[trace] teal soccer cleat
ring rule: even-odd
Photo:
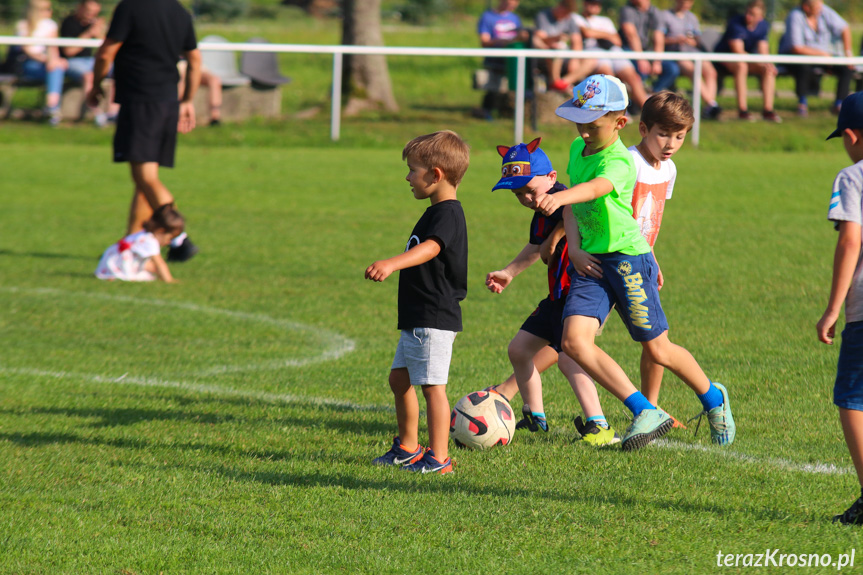
[[[657,409],[645,409],[636,417],[626,431],[622,443],[622,449],[625,451],[630,451],[642,448],[653,440],[661,437],[670,431],[674,425],[674,421],[668,414],[661,410]]]
[[[736,425],[733,418],[727,389],[720,383],[712,382],[721,391],[723,398],[723,404],[707,412],[707,416],[710,428],[711,438],[712,442],[722,446],[733,444],[736,434]]]

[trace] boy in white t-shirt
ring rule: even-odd
[[[95,273],[96,278],[104,280],[118,280],[134,282],[161,280],[167,283],[176,283],[161,253],[161,248],[169,245],[173,239],[183,232],[185,223],[184,218],[172,204],[165,204],[155,211],[152,218],[143,224],[143,230],[126,236],[118,242],[108,247],[103,254]]]

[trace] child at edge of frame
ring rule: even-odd
[[[468,242],[465,216],[457,195],[458,187],[469,165],[469,146],[453,131],[439,131],[415,138],[406,144],[401,157],[407,162],[409,171],[406,177],[416,200],[430,200],[430,204],[413,229],[403,253],[371,264],[365,271],[365,279],[382,282],[395,271],[400,271],[398,293],[398,326],[400,336],[389,376],[389,384],[394,395],[398,432],[389,451],[372,461],[376,465],[399,466],[408,471],[427,473],[451,473],[454,465],[448,454],[450,411],[446,390],[453,343],[462,326],[460,303],[466,296]],[[419,409],[415,386],[420,386],[426,402],[430,446],[424,450],[418,439]]]
[[[616,303],[632,339],[641,343],[652,361],[670,370],[696,393],[708,418],[712,443],[729,446],[735,439],[736,431],[727,390],[723,385],[710,381],[690,352],[668,340],[668,321],[661,307],[658,292],[658,268],[647,240],[643,237],[632,212],[632,196],[636,178],[634,159],[619,137],[619,132],[628,122],[625,114],[629,101],[625,87],[616,77],[593,74],[573,89],[573,98],[558,107],[555,114],[576,124],[579,135],[571,144],[568,171],[572,187],[552,195],[547,194],[538,200],[534,208],[544,214],[554,213],[561,205],[573,205],[563,212],[566,232],[571,244],[580,235],[580,249],[600,259],[601,278],[575,273],[564,310],[563,350],[595,380],[616,397],[633,413],[633,419],[622,440],[623,451],[635,450],[666,434],[673,426],[672,418],[650,402],[637,390],[621,367],[595,343],[596,331]]]
[[[838,407],[843,432],[861,487],[861,496],[842,514],[833,517],[833,522],[845,525],[863,525],[863,241],[860,236],[863,224],[863,134],[863,91],[847,96],[842,102],[835,130],[827,138],[841,137],[846,151],[853,164],[841,170],[834,181],[827,217],[839,233],[834,254],[832,280],[828,304],[816,327],[819,340],[826,344],[832,344],[843,303],[845,307],[845,326],[843,330],[833,394],[834,404]]]

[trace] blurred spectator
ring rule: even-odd
[[[200,86],[207,87],[208,91],[208,125],[212,127],[216,127],[221,125],[221,109],[223,98],[222,82],[219,76],[202,65],[200,82]],[[178,91],[181,96],[185,91],[185,83],[187,64],[185,60],[178,61],[178,69],[180,76]]]
[[[521,19],[514,12],[519,4],[519,0],[500,0],[496,9],[487,11],[482,14],[478,22],[478,33],[482,47],[493,48],[507,47],[516,43],[530,44],[530,34],[522,25]],[[490,118],[493,111],[499,107],[498,94],[494,92],[487,92],[484,97],[481,112],[484,117]],[[484,67],[491,71],[502,75],[506,75],[506,58],[485,58]]]
[[[659,9],[652,5],[650,0],[631,0],[620,9],[620,33],[623,43],[623,48],[636,53],[646,51],[665,52],[665,36],[663,32],[663,16]],[[644,80],[651,76],[658,76],[652,87],[655,92],[671,89],[680,73],[680,66],[675,61],[662,61],[658,60],[651,62],[645,59],[635,59],[634,63],[639,74]]]
[[[536,21],[536,29],[533,40],[533,47],[540,49],[583,50],[583,43],[579,28],[572,16],[576,6],[576,0],[561,0],[556,6],[544,10],[537,14]],[[562,59],[556,58],[545,61],[547,75],[549,79],[551,88],[561,91],[568,91],[574,84],[591,74],[595,70],[597,62],[593,59]]]
[[[101,4],[95,0],[80,0],[74,12],[63,20],[60,27],[60,36],[66,38],[93,39],[102,39],[106,31],[106,23],[100,16]],[[68,61],[68,69],[66,75],[76,82],[81,84],[85,94],[91,90],[93,82],[93,71],[94,61],[92,48],[84,47],[60,47],[60,54]],[[107,115],[103,113],[97,108],[91,108],[96,124],[100,126],[107,125]]]
[[[765,9],[763,0],[750,0],[743,15],[736,15],[729,19],[725,32],[716,46],[715,51],[742,54],[769,54],[768,36],[770,27],[764,17]],[[748,108],[747,79],[750,74],[759,77],[763,96],[763,120],[778,123],[782,121],[774,111],[775,83],[778,69],[771,63],[724,62],[722,64],[734,77],[737,100],[738,118],[748,121],[754,119]]]
[[[60,104],[65,73],[68,65],[66,61],[60,56],[57,46],[31,45],[23,45],[22,50],[26,56],[21,68],[21,74],[23,78],[46,83],[46,112],[52,125],[58,125],[61,120]],[[58,25],[51,19],[52,9],[50,0],[30,0],[27,18],[18,22],[16,26],[16,35],[20,37],[41,38],[58,38]]]
[[[832,9],[824,5],[822,0],[801,0],[800,6],[790,10],[786,20],[786,31],[780,42],[779,53],[784,54],[822,56],[833,56],[834,44],[840,37],[844,49],[841,55],[852,56],[851,32],[847,22]],[[817,65],[804,64],[789,66],[795,75],[798,103],[798,114],[802,116],[808,115],[808,95],[810,95],[815,67],[837,76],[837,88],[832,111],[837,114],[842,101],[849,94],[852,71],[851,67],[836,65]]]
[[[701,40],[701,31],[698,19],[691,11],[693,0],[675,0],[674,8],[666,11],[664,17],[665,50],[669,52],[705,52],[706,50]],[[706,106],[702,115],[708,119],[718,119],[721,110],[716,101],[717,91],[717,75],[716,70],[712,63],[705,60],[702,64],[702,81],[700,87],[700,95]],[[693,79],[695,66],[694,62],[690,60],[679,60],[678,64],[682,75]]]
[[[604,50],[618,52],[622,52],[622,41],[615,25],[610,18],[600,15],[602,8],[602,0],[583,0],[582,14],[574,14],[573,18],[579,27],[583,40],[584,50]],[[634,105],[640,109],[648,97],[642,80],[631,61],[627,59],[601,59],[597,62],[596,73],[615,75],[629,86],[629,94]]]

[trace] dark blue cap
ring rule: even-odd
[[[863,92],[856,92],[846,97],[842,102],[837,122],[837,129],[830,134],[827,139],[841,136],[845,129],[863,129]]]

